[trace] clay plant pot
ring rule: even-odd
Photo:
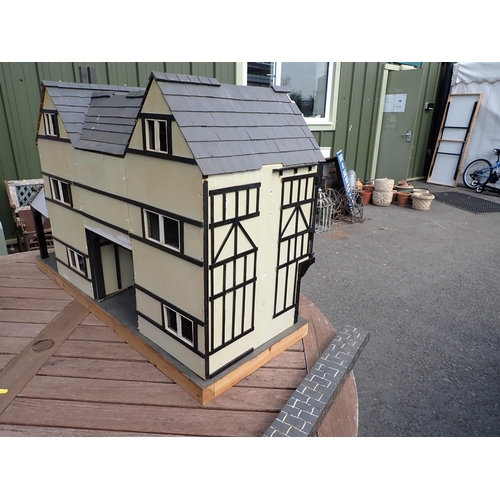
[[[364,184],[362,188],[362,190],[373,192],[374,188],[374,186],[373,184],[369,185],[370,184]]]
[[[403,192],[399,191],[397,194],[397,202],[398,206],[403,207],[408,206],[410,202],[411,197],[411,193],[409,192]]]
[[[367,205],[370,203],[372,196],[372,194],[373,190],[370,190],[362,189],[358,192],[361,194],[363,201],[363,205]]]
[[[395,186],[395,188],[397,191],[398,192],[412,192],[413,190],[413,186],[409,184],[407,185],[403,185],[405,186],[399,185]]]

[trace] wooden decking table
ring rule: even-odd
[[[335,335],[333,328],[324,315],[306,297],[301,296],[300,315],[309,321],[309,335],[205,406],[200,404],[143,357],[38,269],[36,261],[39,252],[33,251],[0,257],[0,436],[223,436],[254,437],[261,436],[274,420],[291,395]],[[358,403],[354,376],[351,372],[319,429],[318,436],[357,436]]]

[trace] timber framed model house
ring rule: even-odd
[[[50,216],[58,274],[93,299],[100,300],[127,289],[134,291],[137,315],[137,330],[150,342],[206,381],[296,325],[300,279],[313,261],[314,220],[318,164],[325,160],[299,109],[283,88],[260,88],[220,84],[216,79],[152,72],[147,88],[42,81],[43,91],[37,138]]]

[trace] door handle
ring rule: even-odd
[[[412,138],[412,130],[408,130],[406,134],[403,135],[403,137],[406,137],[406,142],[411,142]]]

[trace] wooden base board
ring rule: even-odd
[[[37,262],[38,268],[64,290],[72,296],[139,353],[201,404],[205,405],[232,387],[244,378],[286,350],[308,334],[308,323],[304,321],[297,323],[297,327],[288,334],[259,352],[253,353],[249,359],[236,365],[233,370],[224,373],[212,381],[203,381],[204,383],[197,383],[177,366],[170,362],[121,323],[114,317],[104,310],[94,301],[61,276],[46,263],[38,257]]]

